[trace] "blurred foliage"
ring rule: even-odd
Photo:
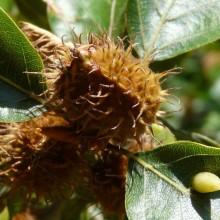
[[[165,71],[165,70],[173,68],[175,66],[181,67],[182,71],[179,75],[169,76],[163,85],[164,88],[177,88],[172,91],[173,94],[181,100],[180,105],[175,106],[167,105],[165,109],[176,109],[176,112],[170,114],[170,116],[166,118],[172,125],[178,129],[183,129],[189,131],[196,131],[207,135],[219,141],[220,141],[220,126],[219,122],[220,116],[220,76],[220,41],[210,44],[193,51],[165,61],[153,63],[151,67],[157,72]]]
[[[14,0],[18,8],[23,15],[30,21],[34,24],[45,29],[49,29],[49,24],[47,18],[47,6],[45,2],[42,2],[42,0],[36,0],[32,1],[26,0]]]
[[[41,0],[30,1],[28,0],[0,0],[0,7],[2,7],[10,16],[16,23],[19,23],[19,21],[26,21],[34,24],[45,29],[50,29],[49,24],[47,18],[47,7],[46,3]]]
[[[61,37],[65,34],[65,38],[71,39],[71,28],[78,34],[80,34],[86,30],[88,33],[92,28],[92,31],[97,33],[104,30],[111,32],[114,37],[122,36],[125,29],[125,11],[127,3],[127,0],[119,0],[115,1],[101,0],[103,1],[91,0],[89,1],[85,0],[77,1],[67,0],[64,2],[57,0],[52,1],[47,1],[48,5],[48,19],[52,30],[57,36]],[[114,14],[118,16],[111,18],[112,6],[115,11]],[[114,22],[114,29],[109,28],[112,22]]]

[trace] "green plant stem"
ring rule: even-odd
[[[137,156],[133,153],[126,150],[122,148],[117,147],[113,145],[109,144],[108,147],[109,148],[115,151],[117,151],[121,153],[131,159],[132,159],[141,165],[145,168],[149,170],[160,177],[161,178],[178,190],[183,194],[186,195],[190,196],[190,190],[186,188],[185,187],[178,184],[170,179],[162,173],[153,167],[154,166],[146,162]]]
[[[193,132],[188,132],[184,130],[178,130],[173,127],[167,122],[164,119],[160,118],[158,119],[173,133],[178,140],[189,140],[204,144],[215,147],[220,148],[220,143],[206,136],[199,133]]]

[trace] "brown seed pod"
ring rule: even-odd
[[[23,192],[27,198],[35,194],[37,198],[52,199],[58,195],[62,195],[72,189],[78,185],[79,176],[83,167],[81,167],[82,162],[81,157],[79,152],[80,148],[77,141],[71,144],[49,138],[41,133],[41,124],[51,124],[59,124],[58,122],[44,116],[31,120],[31,121],[13,124],[2,125],[0,132],[1,132],[0,147],[0,161],[1,167],[0,178],[1,182],[10,187],[12,193],[17,192]]]
[[[125,216],[125,189],[126,175],[128,162],[128,158],[124,156],[114,152],[105,151],[100,154],[98,159],[96,163],[91,167],[92,175],[89,179],[89,190],[98,203],[102,206],[103,213],[107,216],[115,215],[120,216]]]
[[[84,45],[75,43],[73,47],[64,46],[63,51],[54,55],[54,64],[50,71],[44,71],[49,89],[47,94],[50,98],[49,102],[54,104],[57,112],[63,112],[63,116],[75,127],[75,131],[80,137],[89,142],[95,140],[101,141],[103,146],[108,142],[124,147],[132,141],[136,141],[140,147],[145,147],[146,141],[146,134],[150,134],[150,127],[152,123],[156,122],[156,118],[161,102],[165,102],[166,91],[162,91],[160,85],[159,81],[163,76],[168,74],[168,72],[161,74],[155,74],[148,68],[149,62],[134,58],[131,53],[133,47],[132,45],[125,51],[123,43],[120,39],[117,44],[108,39],[106,35],[98,38],[91,34],[88,37],[88,44]]]
[[[20,22],[19,24],[21,28],[21,29],[28,39],[33,45],[37,50],[43,61],[45,68],[49,66],[48,65],[53,63],[53,60],[50,59],[50,56],[54,54],[54,50],[58,50],[56,51],[62,50],[63,46],[62,39],[61,39],[55,35],[48,31],[38,27],[34,25],[27,22]],[[70,45],[72,45],[69,43],[65,43]]]

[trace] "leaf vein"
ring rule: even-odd
[[[149,55],[151,55],[153,50],[154,44],[155,44],[157,40],[161,30],[162,30],[162,27],[166,20],[167,16],[176,0],[172,0],[168,8],[165,12],[163,16],[161,18],[159,23],[158,28],[156,28],[154,35],[154,36],[149,44],[148,49],[145,54],[144,57],[146,59],[148,59]]]

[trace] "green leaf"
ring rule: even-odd
[[[177,140],[186,140],[200,143],[206,145],[215,147],[220,148],[220,143],[202,134],[194,132],[190,132],[183,130],[178,130],[171,126],[168,122],[161,118],[160,117],[160,121],[163,123],[165,131],[161,130],[161,131],[157,129],[156,132],[156,134],[161,135],[164,137],[164,134],[166,134],[166,130],[173,134]],[[172,142],[172,136],[168,135],[170,136],[165,137],[169,141],[166,140],[159,145],[164,145]],[[154,137],[157,138],[157,135]],[[153,130],[155,130],[154,128],[153,126]]]
[[[130,160],[127,177],[126,192],[126,208],[128,217],[130,220],[161,219],[171,220],[188,219],[220,219],[220,192],[202,194],[187,190],[189,189],[191,182],[191,178],[196,174],[203,171],[208,171],[220,176],[220,148],[209,147],[197,143],[184,141],[186,142],[178,142],[160,147],[150,151],[139,154],[139,156],[129,155],[135,160]]]
[[[9,218],[9,214],[8,209],[6,206],[0,213],[0,219],[3,220],[8,220]]]
[[[87,205],[88,207],[88,200],[84,198],[77,195],[75,195],[74,198],[73,198],[66,203],[65,207],[62,212],[62,218],[66,220],[78,219],[78,220],[82,219],[81,217],[85,211],[86,207]],[[83,219],[85,219],[84,217]]]
[[[26,120],[34,116],[38,115],[42,111],[38,108],[42,107],[41,101],[38,95],[42,93],[45,90],[42,76],[39,74],[35,74],[41,72],[43,68],[43,64],[41,59],[37,52],[19,29],[15,24],[0,7],[0,47],[1,51],[0,56],[0,120],[5,122],[14,121]]]
[[[49,24],[47,18],[47,10],[46,3],[41,0],[36,0],[32,1],[28,0],[14,0],[16,3],[21,13],[28,19],[36,25],[40,26],[40,27],[45,29],[49,29]]]
[[[86,34],[91,30],[98,33],[104,31],[108,31],[110,36],[112,32],[114,36],[120,36],[124,32],[125,28],[125,19],[124,14],[127,4],[127,0],[115,0],[111,1],[105,0],[99,1],[101,0],[85,0],[75,1],[69,0],[63,1],[55,0],[52,2],[48,2],[48,16],[52,31],[58,36],[60,37],[64,36],[71,39],[71,33],[73,29],[78,35],[82,33]]]
[[[9,219],[12,220],[12,218],[16,213],[20,212],[24,209],[25,205],[25,201],[21,194],[17,193],[12,195],[11,194],[10,198],[7,199],[7,207],[9,214]]]
[[[12,0],[6,0],[8,1],[4,0],[0,0],[0,7],[2,7],[5,11],[9,12],[12,8],[13,4]]]
[[[211,1],[203,0],[186,1],[178,0],[154,0],[156,1],[148,0],[129,0],[128,7],[127,16],[129,32],[132,37],[138,33],[140,34],[134,39],[138,44],[136,48],[139,55],[141,57],[149,58],[152,54],[155,60],[162,60],[170,58],[199,47],[203,45],[207,44],[220,38],[220,18],[219,14],[220,8],[220,1],[216,0]]]
[[[176,141],[175,137],[167,127],[160,125],[159,125],[155,123],[156,124],[152,124],[152,129],[154,136],[154,140],[155,146],[169,144]]]

